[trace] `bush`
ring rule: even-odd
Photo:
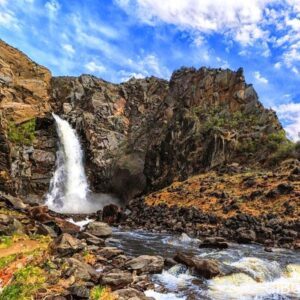
[[[11,142],[22,145],[32,145],[33,142],[35,138],[36,119],[32,119],[28,121],[18,125],[12,122],[8,122],[8,137]]]
[[[284,130],[281,130],[279,131],[268,135],[267,140],[267,146],[270,150],[275,151],[277,151],[281,146],[285,147],[288,145],[284,145],[291,143],[287,138]]]

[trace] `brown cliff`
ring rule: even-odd
[[[19,51],[2,42],[0,42],[0,88],[1,98],[0,159],[1,169],[0,184],[2,190],[31,197],[35,195],[42,196],[47,190],[55,162],[56,140],[55,126],[50,112],[53,111],[69,121],[80,135],[85,152],[87,172],[93,191],[115,192],[127,200],[140,193],[160,189],[177,180],[184,180],[193,175],[211,169],[220,168],[232,163],[261,167],[290,155],[292,144],[287,140],[275,113],[263,107],[253,87],[245,82],[242,68],[235,72],[230,70],[201,68],[197,70],[193,68],[183,68],[174,72],[170,81],[155,78],[133,79],[121,84],[113,84],[89,75],[84,75],[77,77],[52,77],[47,69],[36,64]],[[280,155],[275,154],[280,150]]]

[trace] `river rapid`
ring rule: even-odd
[[[113,237],[108,241],[109,245],[115,246],[123,250],[126,254],[136,256],[145,254],[150,255],[160,255],[166,258],[172,258],[177,251],[181,251],[193,254],[204,258],[215,259],[231,267],[235,267],[238,271],[233,274],[225,276],[219,276],[207,281],[190,274],[186,267],[179,264],[164,270],[161,274],[156,274],[152,276],[152,280],[155,284],[155,289],[146,292],[146,296],[151,296],[158,300],[186,300],[196,299],[219,300],[291,300],[300,299],[300,252],[283,249],[272,249],[272,252],[266,252],[262,246],[258,245],[244,245],[231,243],[229,248],[224,250],[209,249],[203,249],[199,248],[199,240],[193,239],[184,234],[180,236],[176,236],[168,234],[146,232],[144,231],[126,231],[118,229],[114,229]]]

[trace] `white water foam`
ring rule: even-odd
[[[97,195],[93,195],[90,193],[83,163],[83,152],[81,148],[80,142],[76,132],[67,121],[62,119],[58,115],[53,114],[56,124],[57,131],[59,139],[59,148],[57,152],[56,169],[50,183],[50,190],[46,197],[45,204],[52,210],[61,213],[71,213],[75,214],[82,213],[91,213],[103,208],[104,205],[117,202],[117,200],[108,195],[101,194]]]
[[[208,294],[209,297],[216,300],[241,300],[278,299],[283,299],[282,296],[289,297],[292,299],[300,299],[300,265],[288,265],[280,277],[270,281],[257,281],[248,275],[241,273],[215,278],[209,281],[208,282],[209,289]]]
[[[85,226],[94,221],[96,220],[87,218],[83,220],[79,221],[74,221],[74,219],[73,218],[69,218],[68,220],[67,218],[67,221],[78,226],[79,226],[81,231],[85,228]]]
[[[165,294],[156,292],[157,291],[152,290],[148,290],[144,292],[147,297],[152,297],[157,300],[184,300],[187,298],[185,297],[179,297],[175,295],[177,294],[169,293]]]

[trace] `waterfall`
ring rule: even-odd
[[[83,151],[82,151],[79,139],[75,131],[66,120],[61,119],[58,115],[53,114],[56,124],[57,131],[59,139],[59,148],[57,152],[56,167],[53,177],[50,183],[50,190],[46,198],[46,205],[52,210],[63,213],[77,213],[90,212],[91,208],[91,204],[87,198],[89,190],[83,164]]]

